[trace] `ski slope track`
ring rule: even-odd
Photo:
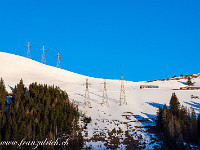
[[[11,92],[10,87],[14,87],[20,80],[22,78],[26,87],[31,83],[36,82],[41,84],[45,84],[59,86],[60,88],[68,93],[70,100],[74,100],[78,104],[79,110],[92,118],[92,122],[88,124],[87,129],[84,129],[82,133],[85,141],[85,148],[90,147],[93,149],[102,149],[106,148],[121,149],[127,149],[129,145],[131,147],[137,146],[137,148],[148,149],[158,148],[161,143],[154,134],[148,131],[148,127],[155,126],[155,118],[158,107],[166,103],[168,105],[173,92],[175,92],[179,99],[180,103],[188,107],[193,107],[197,113],[200,111],[200,99],[191,98],[191,95],[198,96],[200,97],[200,90],[172,90],[174,89],[178,89],[185,86],[186,79],[181,78],[176,80],[173,78],[169,80],[161,81],[161,80],[150,82],[143,81],[139,82],[125,81],[125,89],[127,105],[119,106],[119,101],[121,84],[121,80],[106,80],[107,84],[107,91],[109,103],[109,106],[101,105],[103,93],[103,79],[85,76],[65,70],[43,64],[27,58],[11,54],[0,52],[0,77],[2,77],[5,83],[7,91]],[[88,78],[89,84],[89,92],[92,108],[87,107],[83,107],[85,91],[85,84],[86,78]],[[159,89],[140,89],[140,85],[158,85]],[[200,86],[200,81],[199,74],[196,74],[197,77],[191,80],[196,84],[193,86]],[[80,127],[84,126],[83,122],[80,119]],[[134,145],[130,145],[131,142]]]

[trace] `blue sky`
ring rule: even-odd
[[[101,78],[120,79],[122,73],[126,80],[134,81],[149,80],[171,77],[174,75],[198,73],[200,68],[199,62],[200,54],[200,1],[196,0],[192,1],[180,0],[126,0],[54,0],[24,0],[12,1],[8,0],[6,1],[1,1],[0,8],[0,51],[12,53],[26,57],[26,46],[28,41],[30,41],[32,59],[41,61],[42,51],[40,51],[44,43],[47,52],[46,57],[48,65],[56,66],[56,57],[57,51],[60,51],[61,57],[61,68],[85,75]]]

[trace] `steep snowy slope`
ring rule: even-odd
[[[119,80],[107,80],[107,91],[109,102],[109,107],[101,105],[103,92],[103,79],[99,79],[85,76],[61,69],[46,65],[40,63],[23,57],[11,54],[0,52],[0,75],[4,80],[8,91],[12,91],[8,86],[14,87],[19,81],[22,78],[26,86],[33,82],[44,83],[50,85],[54,85],[58,86],[69,94],[70,100],[75,100],[79,107],[80,111],[87,114],[87,116],[91,116],[92,122],[88,125],[88,129],[84,130],[83,134],[85,138],[87,146],[91,145],[96,148],[102,149],[101,148],[114,146],[112,139],[114,137],[118,137],[119,143],[117,148],[124,148],[129,142],[125,139],[131,139],[138,140],[139,146],[142,148],[150,149],[159,144],[159,141],[151,143],[156,137],[152,134],[147,132],[147,128],[140,128],[149,125],[154,125],[154,119],[159,105],[168,104],[172,93],[175,92],[180,101],[180,103],[189,107],[193,107],[196,111],[200,111],[200,99],[191,99],[191,95],[200,96],[200,91],[198,90],[185,91],[177,90],[172,90],[185,86],[186,79],[162,81],[146,82],[137,82],[125,81],[125,86],[126,98],[128,105],[119,106],[119,101],[121,81]],[[85,83],[87,77],[90,83],[89,90],[92,108],[87,107],[83,107],[85,91]],[[158,85],[159,89],[140,89],[139,87],[144,84],[148,85]],[[194,81],[196,85],[200,85],[200,78],[195,78]],[[117,134],[113,129],[118,130]]]

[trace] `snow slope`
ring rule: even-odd
[[[154,119],[159,106],[159,105],[168,104],[172,93],[175,92],[180,101],[180,103],[188,107],[193,107],[197,112],[200,111],[200,99],[191,99],[191,95],[200,96],[200,91],[198,90],[185,91],[177,90],[172,90],[185,86],[186,79],[162,81],[146,82],[137,82],[125,81],[125,86],[126,98],[128,105],[119,106],[119,101],[121,82],[120,80],[107,80],[107,92],[109,100],[109,107],[101,105],[103,92],[103,79],[93,78],[50,66],[19,56],[11,54],[0,52],[0,75],[5,81],[7,91],[12,91],[8,86],[14,87],[19,81],[22,78],[27,88],[30,83],[35,82],[43,84],[54,85],[58,86],[69,94],[70,100],[75,100],[78,105],[80,110],[92,118],[92,122],[88,125],[88,129],[84,130],[83,134],[86,141],[86,146],[91,146],[96,149],[102,149],[106,147],[113,146],[112,141],[112,135],[115,137],[119,137],[119,144],[118,148],[125,149],[127,144],[126,140],[129,134],[134,140],[138,140],[141,148],[148,149],[152,149],[155,145],[159,145],[159,141],[152,143],[151,142],[156,139],[155,135],[148,133],[146,128],[143,126],[150,125],[148,126],[154,125]],[[85,90],[85,81],[87,77],[90,84],[89,89],[92,108],[86,107],[85,109],[83,106]],[[139,86],[144,84],[159,85],[159,89],[140,89]],[[195,84],[196,86],[200,85],[200,77],[194,79]],[[117,133],[108,133],[114,130],[120,131]],[[81,121],[79,125],[83,125]],[[124,132],[128,130],[128,133]]]

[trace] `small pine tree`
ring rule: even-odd
[[[170,104],[170,110],[172,111],[173,115],[178,116],[179,116],[180,106],[180,104],[176,95],[175,94],[174,92],[171,97]]]
[[[194,84],[191,80],[190,76],[189,75],[188,78],[186,79],[188,79],[186,84],[189,86],[193,85]]]

